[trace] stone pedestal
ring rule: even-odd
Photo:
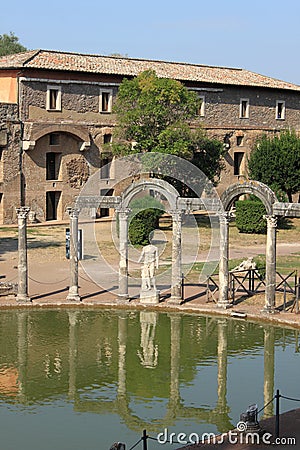
[[[158,304],[159,302],[159,291],[154,289],[149,289],[151,290],[142,290],[140,293],[140,303],[143,304]]]

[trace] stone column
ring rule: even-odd
[[[75,208],[67,208],[67,211],[70,217],[70,281],[69,292],[67,298],[68,301],[80,301],[81,299],[78,292],[78,223],[79,209]]]
[[[181,246],[182,224],[182,212],[177,210],[170,212],[172,216],[172,268],[171,283],[171,296],[170,301],[171,303],[180,304],[182,301],[182,261]]]
[[[274,372],[275,364],[274,366],[275,352],[274,346],[275,344],[275,332],[273,327],[266,327],[264,330],[264,402],[265,406],[268,402],[270,402],[274,395]],[[273,416],[274,406],[274,402],[272,402],[264,409],[264,416],[265,418]]]
[[[219,307],[226,309],[232,306],[229,302],[228,298],[229,282],[229,271],[228,267],[229,253],[229,212],[224,213],[219,215],[220,229],[220,252],[219,275],[219,299],[217,305]]]
[[[275,300],[276,278],[276,239],[277,217],[270,215],[265,215],[264,217],[267,221],[267,230],[266,253],[266,278],[265,301],[265,306],[263,312],[274,313],[275,309]]]
[[[118,300],[128,300],[129,297],[128,292],[128,217],[130,209],[126,208],[118,211],[119,223],[119,251],[120,255],[119,270],[119,287]]]
[[[19,258],[18,263],[18,293],[16,299],[19,302],[30,302],[31,300],[28,294],[28,274],[27,251],[27,237],[26,232],[27,222],[27,218],[30,208],[24,206],[16,209],[18,220],[18,254]]]

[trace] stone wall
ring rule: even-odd
[[[23,183],[26,187],[23,201],[36,212],[38,220],[42,221],[46,220],[47,206],[47,192],[57,193],[57,219],[67,219],[65,212],[66,206],[71,205],[83,184],[102,164],[101,156],[104,134],[112,134],[116,119],[113,114],[99,112],[100,89],[107,87],[113,91],[113,99],[117,94],[117,84],[121,79],[112,78],[111,85],[108,76],[101,82],[101,76],[83,79],[69,82],[63,74],[61,79],[46,79],[38,81],[31,79],[20,82],[20,113],[24,128],[24,137],[21,136],[21,127],[18,121],[18,104],[0,104],[0,219],[7,223],[15,222],[15,207],[21,205],[20,186],[20,163],[22,162],[24,177]],[[221,140],[226,150],[224,165],[218,188],[220,193],[229,185],[235,183],[240,178],[247,176],[247,158],[258,136],[263,133],[274,134],[285,128],[294,128],[300,131],[300,117],[299,94],[291,91],[223,86],[193,85],[199,89],[199,94],[205,96],[205,114],[193,123],[194,128],[200,124],[206,129],[209,137]],[[47,85],[56,85],[61,87],[61,111],[46,111]],[[57,179],[47,180],[46,156],[48,152],[58,153],[56,161],[60,168]],[[249,118],[240,118],[240,98],[249,99]],[[276,119],[276,101],[285,101],[285,120]],[[49,143],[50,133],[58,133],[60,137],[59,147],[53,148]],[[20,159],[21,140],[26,140],[27,148]],[[237,157],[240,157],[238,173],[234,173]],[[52,73],[53,77],[59,75]]]

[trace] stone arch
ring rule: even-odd
[[[44,136],[51,133],[65,133],[70,134],[78,138],[82,143],[80,150],[82,151],[90,147],[91,143],[90,140],[90,136],[88,131],[85,127],[81,126],[61,124],[42,125],[38,124],[32,124],[29,130],[26,128],[26,139],[23,140],[23,150],[30,150],[34,148],[38,140]]]
[[[169,203],[171,211],[177,207],[177,200],[179,197],[179,193],[174,187],[164,180],[159,179],[155,178],[150,178],[152,179],[143,180],[133,183],[123,192],[122,197],[122,208],[128,208],[131,200],[135,195],[143,190],[148,189],[152,189],[158,191],[166,197]]]
[[[263,203],[266,209],[266,214],[264,217],[267,221],[266,263],[266,270],[265,312],[274,312],[275,306],[276,272],[276,233],[277,219],[273,212],[273,205],[278,202],[275,193],[266,185],[260,182],[252,180],[244,180],[246,181],[229,186],[222,195],[221,199],[225,212],[220,215],[220,231],[221,237],[220,244],[219,287],[220,294],[218,306],[226,308],[230,306],[228,301],[229,279],[229,270],[228,266],[229,252],[229,210],[234,200],[241,195],[246,194],[252,194],[259,198]]]
[[[273,215],[273,204],[278,201],[276,196],[274,192],[266,185],[258,181],[251,180],[247,180],[240,183],[233,184],[227,188],[221,196],[221,201],[223,205],[225,211],[229,210],[234,200],[241,195],[246,194],[252,194],[259,198],[263,203],[266,209],[268,215]]]

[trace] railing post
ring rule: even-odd
[[[143,444],[143,450],[147,450],[147,440],[148,436],[147,435],[146,430],[143,430],[143,438],[142,436]]]
[[[279,424],[280,414],[280,407],[279,403],[280,395],[279,390],[277,389],[275,397],[276,401],[276,409],[275,426],[275,437],[278,438],[279,438],[279,428],[280,422]]]

